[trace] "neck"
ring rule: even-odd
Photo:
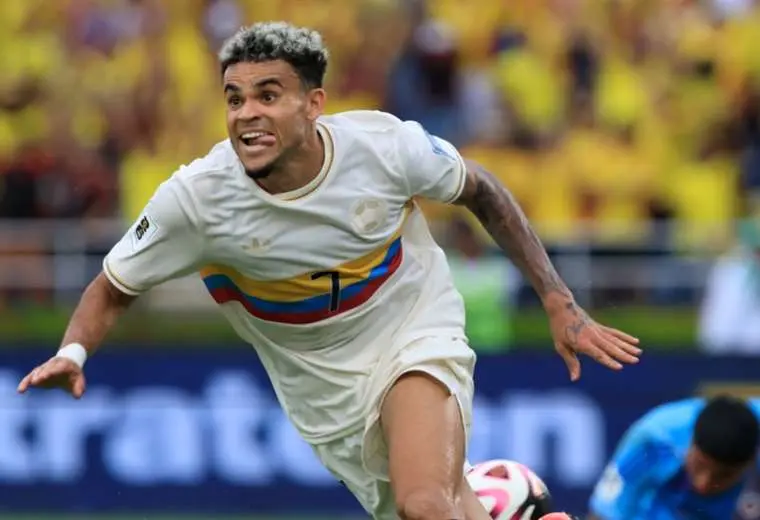
[[[256,181],[262,189],[274,195],[299,189],[306,185],[319,175],[325,160],[325,148],[323,140],[315,125],[304,142],[295,150],[265,178]]]

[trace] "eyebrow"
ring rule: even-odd
[[[252,84],[254,88],[261,88],[272,85],[284,88],[284,86],[280,80],[276,78],[272,77],[267,77],[269,78],[264,78]],[[225,93],[229,91],[236,93],[240,92],[241,88],[236,85],[227,82],[224,86],[224,91]]]
[[[260,80],[253,84],[254,88],[261,88],[266,86],[273,85],[283,88],[285,87],[280,80],[276,78],[272,77],[267,77],[269,78],[264,78]]]

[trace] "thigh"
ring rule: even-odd
[[[426,372],[412,370],[401,375],[395,382],[384,399],[381,410],[381,426],[388,449],[388,467],[391,484],[397,499],[403,501],[403,495],[415,491],[417,487],[435,483],[452,497],[457,496],[462,479],[465,460],[465,431],[459,406],[454,395],[439,381]]]
[[[463,341],[430,338],[409,347],[399,362],[381,401],[379,423],[376,433],[381,433],[383,450],[370,451],[376,455],[383,452],[387,462],[386,474],[390,479],[397,509],[404,506],[409,495],[432,497],[439,495],[438,501],[455,505],[450,518],[464,517],[468,520],[491,520],[463,475],[466,463],[466,448],[472,413],[474,355]],[[379,457],[368,456],[365,460],[366,468],[378,468]],[[369,442],[365,448],[378,446],[377,442]],[[370,428],[365,442],[372,438]]]
[[[397,509],[407,502],[405,498],[424,489],[423,496],[453,505],[451,509],[440,509],[451,515],[445,518],[464,518],[468,520],[491,520],[489,515],[464,477],[467,435],[462,403],[450,389],[427,372],[412,371],[404,374],[395,382],[385,399],[381,412],[381,425],[389,450],[389,475]]]
[[[382,366],[377,367],[378,376],[370,394],[370,408],[368,412],[365,436],[365,463],[369,471],[381,478],[389,478],[387,430],[390,421],[405,414],[412,423],[403,427],[411,428],[416,420],[417,411],[414,407],[423,407],[425,413],[431,412],[432,419],[441,420],[441,413],[447,413],[447,420],[453,433],[462,437],[460,447],[465,447],[472,417],[472,403],[474,391],[473,377],[475,362],[475,354],[465,341],[457,338],[431,336],[416,340],[399,349],[394,356]],[[434,410],[428,408],[431,403],[438,407]],[[422,393],[418,395],[416,387],[420,385]]]

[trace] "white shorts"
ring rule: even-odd
[[[390,487],[388,471],[388,452],[379,422],[381,408],[385,396],[397,379],[405,373],[416,371],[425,372],[446,386],[458,402],[463,422],[467,443],[472,419],[472,405],[474,389],[473,374],[476,355],[463,339],[444,337],[426,337],[411,343],[402,349],[391,359],[381,363],[373,380],[365,415],[364,428],[337,440],[313,446],[316,453],[322,462],[356,497],[367,512],[377,520],[398,520],[393,495]]]

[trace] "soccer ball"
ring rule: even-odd
[[[468,482],[493,520],[537,520],[552,511],[550,494],[547,487],[541,479],[527,467],[514,461],[498,459],[488,461],[475,465],[466,475]]]

